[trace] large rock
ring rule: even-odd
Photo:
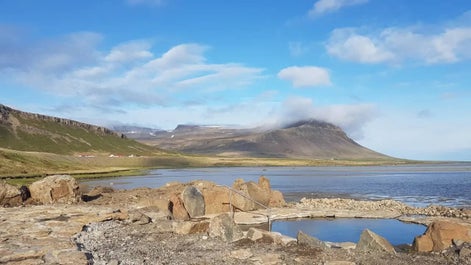
[[[384,238],[376,234],[368,229],[365,229],[362,233],[360,237],[360,239],[356,247],[356,249],[361,251],[376,252],[383,252],[396,253],[394,247]]]
[[[184,206],[188,213],[191,218],[204,215],[205,213],[205,203],[204,198],[202,194],[198,189],[193,186],[188,186],[183,190],[182,194],[182,198]]]
[[[248,192],[251,198],[255,200],[257,202],[265,206],[267,208],[270,200],[270,196],[271,190],[260,187],[259,184],[255,183],[256,182],[248,181],[250,182],[246,182]],[[259,205],[255,205],[256,209],[264,208]]]
[[[205,210],[205,214],[210,214],[226,212],[230,212],[230,205],[232,205],[234,210],[239,211],[250,211],[258,209],[262,207],[254,203],[254,200],[269,207],[280,207],[286,205],[282,193],[278,191],[270,189],[270,184],[268,179],[262,176],[259,180],[259,184],[252,182],[245,182],[241,179],[238,179],[233,183],[232,188],[238,192],[232,191],[226,187],[215,185],[214,183],[205,181],[197,181],[192,184],[200,190],[204,198]]]
[[[297,238],[297,243],[300,245],[305,245],[314,248],[319,248],[323,249],[327,248],[327,247],[326,243],[316,238],[306,234],[304,232],[300,231],[298,231]]]
[[[0,206],[17,206],[21,205],[22,201],[22,198],[20,190],[14,186],[7,183],[1,180],[0,185]]]
[[[276,190],[272,190],[270,194],[270,198],[268,206],[271,207],[282,207],[286,205],[283,194],[280,191]]]
[[[228,213],[224,213],[215,217],[215,218],[211,219],[209,226],[209,236],[214,237],[220,238],[226,241],[232,242],[240,239],[243,237],[243,233],[237,224],[234,223],[234,222]]]
[[[185,207],[184,206],[182,199],[177,194],[173,194],[172,196],[171,194],[169,201],[170,201],[169,205],[169,209],[172,214],[174,219],[177,220],[189,220],[190,218],[188,213]]]
[[[255,204],[253,200],[250,199],[250,196],[247,184],[243,179],[236,179],[233,184],[232,188],[238,193],[232,191],[230,197],[232,204],[232,206],[236,209],[242,211],[251,211],[257,209]]]
[[[269,179],[264,176],[260,176],[258,182],[259,187],[267,191],[271,191],[271,187]]]
[[[191,222],[193,221],[186,221],[182,222],[175,222],[171,225],[176,233],[179,234],[187,235],[188,234],[207,233],[209,229],[209,222],[207,221]]]
[[[75,203],[80,201],[80,197],[79,186],[76,180],[72,177],[68,175],[56,175],[52,176],[49,176],[41,180],[35,182],[30,185],[29,188],[31,195],[31,197],[35,202],[43,204],[60,203]]]
[[[443,221],[438,221],[429,225],[427,229],[424,234],[415,238],[413,245],[414,250],[421,252],[440,251],[445,249],[451,246],[453,240],[461,240],[467,242],[471,242],[471,225],[458,224],[453,222]]]
[[[247,232],[247,238],[255,242],[271,243],[274,244],[281,245],[285,246],[291,243],[296,242],[296,239],[283,235],[280,233],[276,232],[272,232],[261,229],[251,227]]]
[[[205,214],[212,214],[226,212],[230,211],[229,194],[229,189],[222,187],[214,186],[210,188],[206,188],[202,190],[203,195],[205,204]]]

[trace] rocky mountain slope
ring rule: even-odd
[[[81,152],[100,152],[130,154],[139,154],[149,152],[152,148],[127,138],[124,134],[114,132],[106,128],[92,125],[71,120],[20,111],[0,104],[0,148],[23,151],[27,151],[46,152],[60,154],[71,154]]]
[[[213,126],[179,125],[174,131],[149,134],[144,137],[130,134],[128,136],[144,142],[165,149],[197,154],[261,157],[318,159],[391,159],[388,156],[378,153],[360,145],[348,137],[342,129],[332,124],[316,120],[308,120],[294,123],[282,128],[269,130],[259,129],[236,129]]]

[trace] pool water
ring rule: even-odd
[[[315,237],[323,241],[336,242],[358,242],[361,234],[364,229],[368,229],[385,238],[393,245],[411,244],[416,236],[423,234],[426,230],[426,226],[415,224],[402,222],[395,219],[375,219],[353,218],[336,218],[334,219],[312,219],[290,220],[274,221],[272,224],[272,231],[296,238],[298,231],[302,231],[307,234]]]

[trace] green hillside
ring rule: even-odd
[[[29,113],[18,111],[0,104],[0,147],[13,150],[26,151],[45,152],[59,154],[98,153],[105,153],[127,155],[133,154],[138,155],[149,154],[155,151],[150,147],[127,138],[124,136],[111,131],[105,128],[82,123],[70,120]]]

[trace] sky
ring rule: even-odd
[[[369,148],[395,157],[424,160],[471,160],[471,0],[231,0],[75,0],[0,0],[0,103],[20,110],[72,119],[104,126],[132,125],[171,130],[179,124],[195,124],[249,127],[263,126],[276,127],[303,119],[319,119],[339,125],[354,140]]]

